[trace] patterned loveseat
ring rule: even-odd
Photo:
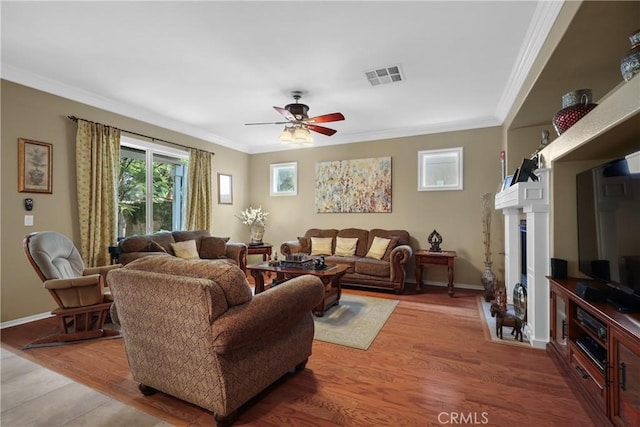
[[[203,259],[225,259],[237,265],[245,272],[246,268],[247,245],[243,243],[229,242],[229,238],[215,237],[211,236],[209,232],[204,230],[163,232],[150,235],[139,235],[127,237],[118,243],[119,263],[125,265],[134,260],[142,257],[167,254],[176,255],[174,248],[175,243],[184,243],[193,240],[199,257]]]
[[[403,293],[406,276],[406,266],[414,254],[409,244],[410,234],[404,230],[393,230],[373,229],[369,230],[350,228],[340,230],[334,229],[318,229],[314,228],[308,230],[303,237],[282,243],[280,249],[284,256],[300,253],[314,255],[323,255],[327,263],[349,264],[349,268],[346,273],[341,279],[341,283],[377,288],[392,289],[398,294]],[[313,241],[317,243],[323,242],[328,244],[322,249],[314,248]],[[381,249],[376,257],[372,248],[382,242]],[[352,244],[351,252],[344,245]]]
[[[239,407],[293,368],[303,369],[312,350],[314,327],[311,311],[324,297],[324,288],[319,278],[308,275],[298,277],[253,297],[245,275],[236,265],[223,261],[185,260],[165,255],[139,258],[106,277],[117,307],[118,322],[122,327],[127,358],[134,380],[140,383],[140,390],[146,395],[161,391],[211,411],[219,426],[232,424]]]

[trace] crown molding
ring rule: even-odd
[[[560,0],[554,1],[541,1],[537,2],[536,9],[532,20],[525,36],[525,39],[513,68],[511,74],[496,108],[496,115],[502,123],[504,122],[518,95],[531,68],[551,30],[562,8],[564,1]]]
[[[97,108],[113,113],[144,122],[166,129],[177,132],[236,150],[248,152],[248,147],[244,150],[229,140],[204,129],[188,125],[165,116],[125,103],[116,102],[111,99],[60,82],[13,66],[2,64],[1,78],[19,84]]]

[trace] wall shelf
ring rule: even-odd
[[[602,159],[617,157],[640,149],[640,75],[636,75],[632,80],[620,84],[603,99],[599,101],[598,106],[540,152],[542,167],[551,167],[551,163],[557,161],[568,161]]]

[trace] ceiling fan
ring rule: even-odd
[[[329,136],[334,134],[338,131],[322,126],[315,125],[318,123],[324,123],[345,120],[344,114],[338,112],[334,113],[326,114],[309,118],[307,113],[310,108],[306,105],[298,102],[302,95],[302,91],[292,91],[292,96],[296,102],[287,105],[283,108],[274,106],[273,108],[285,117],[287,121],[261,123],[246,123],[246,125],[284,124],[285,124],[285,131],[297,128],[306,129]]]

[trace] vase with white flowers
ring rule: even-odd
[[[240,212],[240,216],[235,216],[240,219],[243,224],[249,226],[250,234],[250,245],[258,246],[263,244],[263,237],[265,228],[266,218],[268,216],[268,212],[264,212],[261,206],[257,208],[250,207]]]

